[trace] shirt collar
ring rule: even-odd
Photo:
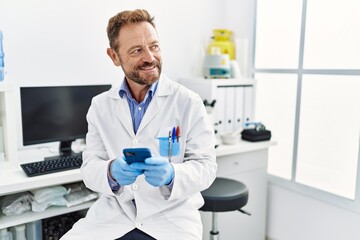
[[[132,95],[131,94],[125,77],[120,86],[119,95],[122,99],[125,93],[127,97],[129,99],[133,99]],[[158,85],[158,81],[157,81],[153,84],[152,84],[148,90],[147,95],[152,97],[154,96]]]

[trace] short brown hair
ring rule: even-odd
[[[155,29],[154,19],[146,10],[140,9],[135,9],[137,10],[129,11],[124,11],[117,14],[111,18],[109,20],[107,28],[107,33],[110,47],[116,51],[117,51],[118,47],[116,41],[117,40],[120,29],[125,25],[143,22],[144,21],[149,22]]]

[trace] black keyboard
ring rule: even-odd
[[[52,173],[64,171],[73,169],[80,168],[82,164],[82,158],[81,154],[77,155],[65,156],[60,156],[56,158],[52,158],[48,160],[44,160],[30,163],[20,164],[20,165],[26,174],[29,177],[42,175]]]

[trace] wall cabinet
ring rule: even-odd
[[[187,87],[200,95],[204,102],[213,103],[211,102],[216,101],[210,115],[212,119],[216,133],[231,132],[244,126],[247,122],[251,122],[253,118],[254,89],[256,81],[250,78],[228,79],[214,79],[192,78],[179,79],[179,83]]]

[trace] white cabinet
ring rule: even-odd
[[[81,181],[80,169],[76,169],[55,173],[34,177],[27,177],[20,167],[17,162],[6,162],[4,163],[0,163],[0,197],[20,192],[25,192],[30,190],[76,182]],[[46,218],[89,208],[94,201],[93,201],[67,208],[69,207],[55,207],[53,206],[40,213],[30,212],[15,216],[6,216],[1,213],[0,216],[0,229],[7,228],[13,226]]]
[[[228,79],[214,79],[192,78],[186,78],[182,79],[179,79],[179,83],[199,94],[201,98],[209,103],[216,101],[212,114],[214,125],[214,129],[219,133],[226,132],[230,132],[244,126],[245,122],[251,122],[253,118],[253,113],[254,91],[256,81],[250,78]]]
[[[2,82],[0,82],[0,125],[1,129],[0,133],[0,151],[4,152],[5,161],[11,161],[16,160],[17,143],[16,138],[16,131],[15,110],[13,105],[14,101],[13,88],[11,84]],[[1,168],[0,173],[1,175]]]

